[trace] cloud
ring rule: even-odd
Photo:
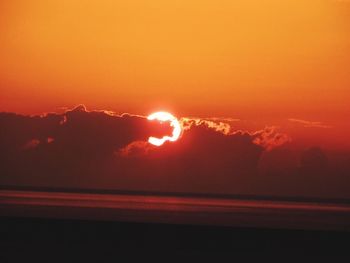
[[[322,122],[316,121],[309,121],[300,119],[290,118],[289,117],[288,121],[302,125],[304,126],[302,127],[313,128],[323,128],[327,129],[332,128],[332,126],[323,124]]]
[[[49,113],[38,116],[27,116],[10,113],[0,113],[0,185],[39,186],[75,189],[104,189],[156,192],[233,194],[246,193],[269,193],[289,190],[287,182],[296,183],[292,181],[265,181],[264,176],[271,176],[299,178],[297,175],[310,176],[306,173],[317,171],[323,176],[329,172],[317,168],[324,164],[318,152],[310,154],[290,152],[287,148],[291,140],[288,135],[280,132],[278,127],[269,127],[253,132],[233,129],[230,124],[220,120],[212,120],[196,118],[181,118],[180,121],[184,129],[182,137],[176,142],[166,142],[162,147],[156,147],[146,143],[149,136],[159,137],[172,132],[172,127],[167,123],[149,122],[145,116],[129,114],[119,114],[109,111],[89,111],[83,104],[62,113]],[[347,161],[342,169],[338,170],[337,174],[348,174]],[[302,162],[302,167],[296,166]],[[310,184],[315,182],[310,179]]]
[[[121,148],[115,152],[117,156],[126,157],[138,157],[147,155],[151,149],[155,149],[153,148],[157,147],[150,144],[146,141],[134,141],[124,147]]]
[[[220,121],[214,121],[206,119],[185,117],[180,119],[180,122],[184,130],[186,130],[190,129],[195,126],[199,126],[206,127],[212,129],[213,129],[218,132],[221,132],[225,134],[229,134],[231,130],[231,126],[228,123]]]
[[[85,157],[89,156],[108,155],[121,148],[137,140],[147,140],[148,136],[153,135],[162,135],[171,132],[171,128],[168,124],[151,123],[143,116],[128,114],[118,115],[109,111],[88,111],[84,105],[80,105],[61,114],[53,113],[48,113],[37,116],[26,116],[13,113],[0,113],[0,124],[1,128],[0,133],[0,156],[7,156],[14,155],[24,150],[36,148],[40,151],[45,148],[45,151],[59,155],[58,152],[64,153],[78,159],[80,154]],[[48,143],[50,147],[46,149]]]
[[[227,117],[187,117],[184,119],[193,120],[208,121],[218,123],[226,123],[228,124],[236,122],[240,122],[241,120],[242,119]]]
[[[37,116],[27,116],[10,113],[0,113],[0,124],[2,128],[0,134],[0,173],[5,176],[0,177],[0,183],[32,184],[75,187],[106,185],[106,181],[115,188],[132,187],[136,185],[142,189],[149,189],[153,187],[170,190],[171,186],[161,180],[150,186],[140,178],[152,178],[156,175],[163,176],[165,168],[169,183],[177,177],[179,181],[199,176],[203,181],[212,181],[213,174],[219,174],[224,177],[242,176],[254,173],[263,147],[254,142],[257,136],[248,133],[232,131],[230,125],[221,121],[204,120],[196,118],[182,118],[180,121],[184,129],[183,135],[178,142],[167,142],[163,147],[156,147],[146,143],[149,136],[161,137],[165,134],[171,134],[173,128],[167,123],[149,122],[146,117],[127,113],[119,115],[110,111],[88,111],[84,105],[79,105],[72,109],[68,109],[62,113],[48,113]],[[136,182],[130,182],[131,178],[138,178]],[[182,184],[176,183],[176,187],[180,189]]]
[[[291,138],[287,134],[278,132],[278,127],[274,126],[265,127],[264,129],[252,132],[245,131],[241,130],[234,130],[229,123],[220,121],[223,119],[217,118],[215,122],[213,117],[212,120],[196,118],[181,118],[181,123],[185,130],[188,130],[194,127],[201,127],[204,129],[210,129],[228,136],[236,134],[245,135],[249,136],[252,140],[253,143],[263,147],[265,149],[270,150],[274,148],[285,144],[286,143],[291,142]]]
[[[263,147],[268,150],[271,150],[275,148],[283,145],[287,143],[292,141],[292,139],[287,134],[283,133],[277,132],[277,127],[273,126],[269,126],[271,127],[266,127],[262,130],[258,131],[252,133],[254,143]]]
[[[197,147],[205,146],[203,147],[211,147],[215,148],[219,143],[221,139],[229,141],[232,137],[229,136],[236,134],[236,136],[246,136],[250,137],[249,133],[243,134],[239,134],[236,132],[232,132],[229,124],[219,121],[210,121],[206,119],[182,117],[179,121],[183,131],[179,144],[187,144],[187,140],[186,137],[192,137],[191,142],[188,142],[191,149],[186,149],[186,152],[190,151],[191,152]],[[162,152],[164,155],[164,149],[175,149],[175,143],[167,142],[165,147],[158,148],[153,146],[149,144],[145,141],[134,141],[118,151],[118,155],[125,157],[140,157],[140,155],[151,155],[155,152]],[[218,137],[213,141],[215,145],[211,146],[209,144],[211,142],[209,137]],[[201,143],[197,145],[196,144],[197,139],[206,143]]]

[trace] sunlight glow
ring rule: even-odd
[[[153,120],[157,120],[161,122],[169,121],[170,122],[170,126],[173,127],[172,136],[163,136],[162,138],[150,137],[149,136],[148,142],[153,145],[158,146],[160,146],[164,144],[164,142],[169,141],[173,142],[177,140],[180,136],[181,132],[181,126],[179,122],[176,117],[175,117],[171,114],[167,112],[155,112],[148,116],[147,119],[151,121]]]

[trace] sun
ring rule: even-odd
[[[170,141],[173,142],[179,139],[182,130],[179,122],[176,117],[175,117],[171,114],[167,112],[156,112],[151,114],[146,118],[151,121],[156,120],[163,122],[167,121],[170,122],[170,126],[173,127],[172,136],[163,136],[162,138],[150,137],[149,136],[148,142],[153,145],[158,146],[159,146],[163,145],[166,141]]]

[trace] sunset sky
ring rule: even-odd
[[[80,0],[15,0],[0,2],[0,185],[88,188],[191,193],[236,194],[248,194],[334,198],[350,198],[350,0],[221,0],[180,0],[176,1],[146,0],[117,1],[113,0],[84,1]],[[168,112],[173,127],[146,117],[157,111]],[[150,137],[170,136],[174,127],[172,140],[150,144]]]
[[[350,2],[333,0],[305,1],[297,0],[239,1],[167,1],[153,0],[109,1],[105,0],[93,1],[68,0],[52,1],[36,0],[30,1],[15,0],[0,2],[0,85],[1,89],[0,110],[31,114],[52,111],[64,106],[71,107],[83,102],[89,108],[146,114],[158,109],[165,109],[181,116],[218,116],[246,118],[296,118],[327,122],[342,122],[350,112]]]

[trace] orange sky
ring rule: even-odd
[[[36,113],[55,110],[59,107],[84,103],[90,108],[146,114],[156,109],[167,109],[180,115],[249,117],[256,118],[298,118],[328,122],[342,122],[350,113],[350,1],[342,0],[285,0],[241,0],[235,1],[183,0],[175,1],[145,0],[115,1],[99,0],[92,1],[62,0],[49,1],[43,0],[14,0],[0,2],[0,111],[13,111],[23,113]]]

